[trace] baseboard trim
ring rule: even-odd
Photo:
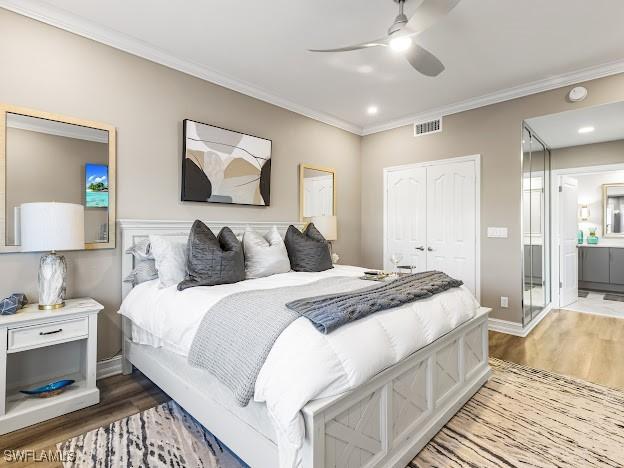
[[[488,328],[489,330],[512,335],[522,337],[528,336],[533,329],[548,315],[552,309],[552,305],[549,305],[531,322],[524,328],[520,323],[493,318],[488,318]]]
[[[123,356],[119,355],[109,359],[97,362],[96,380],[98,380],[116,375],[121,374],[122,370],[122,357]]]

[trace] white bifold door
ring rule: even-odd
[[[393,254],[400,253],[402,257],[401,264],[415,266],[414,271],[440,270],[461,281],[477,295],[477,165],[475,160],[465,160],[458,162],[445,162],[422,166],[409,167],[386,170],[386,189],[384,269],[390,270],[394,267],[390,259]]]

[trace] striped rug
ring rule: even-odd
[[[489,359],[493,372],[492,377],[477,393],[449,422],[419,454],[411,463],[409,467],[573,467],[583,468],[598,467],[624,467],[624,394],[610,389],[572,378],[495,359]]]
[[[408,466],[412,468],[437,467],[477,468],[500,467],[624,467],[624,394],[619,392],[579,380],[491,358],[492,377],[431,441]],[[59,449],[76,454],[76,461],[65,463],[65,467],[175,467],[238,468],[246,466],[211,434],[172,401],[77,437],[59,445]]]

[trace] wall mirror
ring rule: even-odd
[[[326,216],[336,216],[336,189],[335,170],[330,168],[326,168],[303,164],[300,164],[300,221],[308,221],[311,217]]]
[[[64,202],[84,205],[85,235],[85,249],[115,248],[115,128],[109,125],[11,106],[0,106],[0,252],[20,252],[20,204],[31,202]]]
[[[624,183],[619,184],[607,184],[603,185],[603,232],[605,237],[624,237]]]

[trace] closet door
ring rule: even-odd
[[[461,279],[472,292],[476,294],[476,192],[475,165],[474,161],[428,166],[427,171],[427,269],[442,271],[457,279]]]
[[[390,261],[391,256],[396,253],[400,253],[403,257],[400,263],[414,266],[416,271],[423,271],[427,270],[426,257],[426,168],[411,168],[388,172],[386,182],[387,195],[386,202],[386,242],[384,260],[384,269],[391,271],[394,267]]]

